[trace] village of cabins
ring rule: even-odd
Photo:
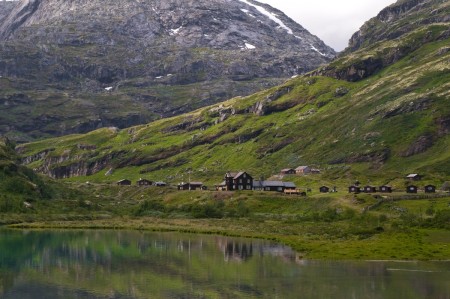
[[[306,192],[312,192],[309,188],[304,191],[298,188],[293,182],[273,181],[260,179],[256,180],[248,173],[244,171],[238,172],[226,172],[224,179],[220,184],[214,186],[216,191],[233,191],[237,190],[258,191],[269,191],[289,194],[306,196]],[[348,187],[348,193],[391,193],[395,190],[391,186],[385,185],[377,187],[369,185],[361,187],[358,181]],[[280,175],[309,175],[320,174],[320,170],[306,166],[300,166],[294,169],[292,168],[282,169]],[[190,182],[182,182],[177,185],[177,190],[209,190],[202,182],[188,181]],[[150,186],[165,187],[169,185],[165,182],[159,181],[154,182],[146,179],[141,178],[135,183],[139,186]],[[318,192],[323,193],[338,192],[335,186],[331,188],[327,186],[321,186]],[[419,187],[415,185],[408,184],[406,187],[406,193],[418,193]],[[430,184],[423,187],[424,193],[436,193],[436,186]],[[420,181],[423,177],[418,174],[410,174],[405,177],[410,181]],[[117,182],[117,185],[124,186],[129,186],[133,184],[129,179],[124,179]]]

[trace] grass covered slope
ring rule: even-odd
[[[187,114],[123,130],[111,128],[102,129],[83,135],[74,135],[22,145],[19,150],[26,163],[31,167],[56,178],[64,178],[90,175],[89,180],[100,182],[117,180],[123,178],[136,179],[141,177],[172,182],[187,180],[188,171],[193,179],[218,184],[226,170],[246,170],[257,178],[278,173],[281,168],[303,165],[316,165],[324,170],[323,179],[327,181],[345,180],[345,185],[360,177],[375,183],[389,183],[411,172],[424,173],[432,183],[441,183],[450,177],[450,108],[449,104],[450,93],[449,38],[441,38],[448,29],[448,25],[433,27],[432,33],[439,37],[423,44],[401,59],[362,80],[351,82],[323,76],[304,76],[293,79],[280,86],[243,98],[237,98]],[[363,52],[356,52],[340,59],[363,59]],[[403,38],[430,30],[422,27]],[[378,43],[378,51],[392,42]],[[396,43],[407,42],[400,38]]]
[[[6,139],[0,139],[0,213],[11,212],[23,212],[26,208],[24,201],[28,201],[32,202],[38,199],[48,199],[52,196],[50,188],[45,184],[44,180],[28,168],[19,165],[19,160],[14,150],[14,146]]]

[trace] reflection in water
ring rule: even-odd
[[[114,231],[57,231],[34,232],[0,230],[0,298],[205,298],[449,298],[450,263],[352,262],[311,261],[298,259],[296,254],[288,247],[264,241],[212,236]]]

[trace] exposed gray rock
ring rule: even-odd
[[[336,53],[316,37],[278,10],[255,1],[225,0],[118,0],[112,1],[88,0],[24,0],[19,2],[0,26],[0,76],[8,78],[18,90],[49,90],[64,93],[70,98],[82,95],[95,99],[96,94],[127,92],[125,96],[136,98],[140,107],[133,110],[150,111],[165,117],[173,115],[240,95],[246,95],[280,83],[280,79],[307,72],[331,60]],[[82,132],[101,126],[113,125],[122,126],[109,119],[97,120],[79,120],[80,125],[69,130]],[[171,96],[162,89],[166,86],[181,86],[178,93],[174,91]],[[192,90],[188,84],[195,84],[199,92],[191,95],[181,89]],[[132,108],[128,105],[122,114],[122,119],[130,119],[130,115],[124,117]],[[140,121],[149,121],[149,114],[136,121],[126,122],[134,125]],[[65,123],[56,115],[54,122]],[[152,95],[148,90],[156,90]],[[46,131],[47,134],[59,133]]]
[[[433,136],[431,135],[424,135],[419,137],[416,141],[411,144],[407,150],[403,153],[402,154],[403,157],[408,157],[425,152],[428,149],[433,146]]]
[[[17,4],[16,2],[4,1],[0,1],[0,27],[1,25],[6,17],[7,17],[16,5]]]
[[[373,44],[378,41],[386,39],[395,39],[421,24],[441,23],[450,21],[450,6],[448,1],[438,0],[400,0],[384,9],[374,18],[365,23],[358,32],[353,35],[349,41],[349,45],[345,52],[355,51],[365,45]]]

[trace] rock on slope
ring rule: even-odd
[[[52,135],[87,131],[100,126],[132,124],[178,113],[238,95],[248,94],[281,82],[280,79],[303,73],[331,60],[336,52],[281,12],[267,5],[250,0],[145,0],[88,1],[80,0],[26,0],[20,1],[0,26],[0,74],[3,78],[2,88],[10,91],[0,93],[0,97],[11,104],[18,96],[30,105],[36,113],[33,121],[25,119],[27,126],[0,124],[0,131],[24,132],[39,136],[44,132]],[[70,109],[57,108],[72,104],[81,112],[79,116]],[[45,111],[40,111],[36,101],[45,106]],[[103,99],[106,90],[112,99]],[[20,109],[10,109],[10,115]]]
[[[300,76],[277,87],[243,98],[237,98],[183,115],[124,130],[102,129],[83,135],[77,135],[27,144],[19,147],[25,163],[32,165],[40,172],[58,178],[90,175],[89,181],[113,181],[122,178],[136,179],[143,176],[173,182],[181,181],[188,170],[197,179],[210,183],[221,180],[224,171],[241,168],[257,175],[278,173],[279,169],[301,165],[321,165],[331,182],[340,177],[347,181],[369,177],[380,184],[389,183],[388,178],[397,178],[396,185],[403,190],[402,175],[409,173],[422,173],[434,184],[447,180],[450,175],[450,107],[449,36],[449,23],[429,23],[425,12],[409,30],[399,37],[385,39],[342,56],[324,69],[331,70],[361,67],[362,78],[339,80],[325,76]],[[381,64],[378,74],[364,73],[362,67],[372,60],[397,57]],[[396,19],[409,18],[410,14],[403,14]],[[393,53],[402,53],[398,56],[389,56]],[[434,1],[438,6],[446,3]]]
[[[425,43],[447,39],[450,35],[450,2],[446,0],[400,0],[384,9],[375,17],[365,23],[358,32],[354,34],[350,40],[348,48],[340,54],[340,57],[328,65],[313,73],[351,81],[358,81],[365,78],[398,61],[415,51]]]

